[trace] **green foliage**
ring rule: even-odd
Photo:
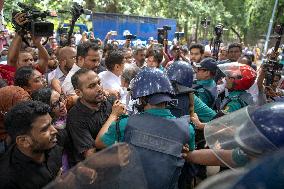
[[[238,39],[233,30],[237,31],[237,32],[246,43],[254,44],[262,35],[266,34],[274,3],[274,0],[265,1],[263,0],[157,0],[153,1],[147,0],[84,0],[84,6],[89,9],[95,12],[109,12],[135,15],[172,18],[177,19],[178,25],[180,29],[186,31],[190,34],[198,27],[198,38],[203,37],[209,39],[213,33],[213,26],[218,23],[222,23],[230,30],[225,31],[224,36],[225,39],[231,41]],[[24,2],[32,5],[42,10],[70,10],[73,0],[44,0],[40,1],[36,0],[23,0]],[[20,0],[5,0],[4,9],[4,14],[7,21],[11,20],[11,11],[17,9],[16,3]],[[282,17],[284,10],[284,0],[279,0],[279,3],[276,16],[276,22],[284,22],[284,17]],[[68,22],[72,16],[64,14],[59,15],[59,19],[51,19],[57,25],[61,22]],[[202,28],[199,23],[202,18],[211,18],[211,26],[207,29]],[[88,23],[83,17],[78,21]]]

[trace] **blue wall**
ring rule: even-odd
[[[134,16],[118,14],[106,13],[93,13],[93,30],[96,38],[104,39],[105,35],[110,31],[117,31],[118,35],[111,38],[117,40],[124,40],[123,33],[125,30],[129,30],[132,35],[137,35],[137,39],[146,42],[150,36],[155,38],[153,39],[157,39],[157,29],[165,25],[168,25],[172,28],[168,36],[169,40],[173,40],[176,29],[176,20],[172,19],[155,18],[149,17]]]

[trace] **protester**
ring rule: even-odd
[[[57,131],[51,123],[51,118],[49,114],[50,110],[49,106],[41,102],[32,101],[28,101],[15,105],[7,114],[5,122],[5,127],[11,139],[13,144],[9,150],[0,161],[0,188],[23,189],[42,188],[55,178],[60,170],[61,166],[62,148],[56,145],[57,140],[56,135]]]

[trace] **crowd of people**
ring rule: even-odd
[[[132,46],[130,39],[122,46],[115,41],[111,41],[109,32],[104,41],[96,39],[93,33],[89,35],[84,34],[79,41],[74,34],[71,46],[64,46],[64,37],[58,36],[51,37],[46,45],[42,45],[42,37],[30,36],[30,46],[24,43],[23,35],[18,32],[6,39],[4,30],[0,41],[1,57],[0,74],[0,188],[41,188],[60,178],[75,166],[106,148],[113,146],[120,142],[124,142],[134,147],[138,154],[142,165],[147,187],[155,189],[170,188],[188,189],[194,187],[208,177],[208,166],[220,166],[220,172],[230,168],[235,169],[246,165],[282,148],[284,144],[284,91],[283,76],[281,72],[273,72],[271,85],[267,85],[267,68],[257,61],[257,55],[245,49],[240,43],[222,44],[217,59],[211,53],[210,49],[199,43],[189,45],[172,44],[169,49],[151,39],[146,47],[140,45]],[[23,12],[15,15],[16,22],[20,25],[26,22]],[[97,187],[93,169],[92,174],[92,182],[86,183],[85,188]],[[268,59],[279,55],[275,50],[267,54]],[[105,177],[105,181],[111,178]]]

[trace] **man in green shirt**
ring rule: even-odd
[[[197,85],[195,94],[208,106],[211,108],[213,108],[218,95],[216,84],[214,80],[215,75],[217,70],[217,64],[215,60],[211,58],[206,58],[201,61],[199,65],[195,66],[197,67],[196,74],[196,83]]]
[[[246,92],[249,88],[253,85],[257,75],[254,69],[247,65],[241,64],[240,64],[236,62],[232,63],[228,63],[219,65],[219,69],[226,75],[226,87],[229,91],[229,95],[224,99],[221,105],[221,110],[225,113],[229,113],[235,111],[248,105],[252,105],[253,103],[253,99],[252,95]]]

